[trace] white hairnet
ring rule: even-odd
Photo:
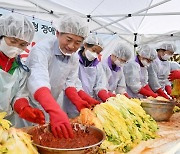
[[[30,43],[32,40],[34,36],[35,31],[34,28],[33,24],[25,17],[21,15],[15,14],[11,14],[4,16],[4,15],[0,17],[0,36],[4,35],[5,36],[10,37],[14,37],[25,41]]]
[[[174,53],[176,50],[176,46],[172,44],[164,43],[157,49],[162,49],[166,50],[171,51]]]
[[[144,46],[140,46],[138,50],[138,54],[142,57],[152,60],[156,59],[157,57],[157,53],[155,49],[153,48],[151,48],[147,45],[142,45]]]
[[[84,43],[86,43],[99,46],[100,47],[103,49],[104,45],[103,47],[103,43],[102,40],[98,37],[96,36],[98,35],[90,34],[92,35],[88,35],[84,41]]]
[[[131,58],[132,54],[131,50],[126,46],[120,43],[118,43],[115,47],[113,51],[112,50],[112,54],[119,58],[121,58],[125,60],[129,60]]]
[[[88,32],[88,25],[86,23],[81,17],[73,15],[66,14],[55,23],[55,27],[59,32],[68,33],[83,37],[84,39],[87,36]]]

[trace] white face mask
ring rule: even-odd
[[[118,59],[113,62],[117,65],[115,66],[122,67],[123,67],[125,63],[120,62]]]
[[[0,43],[0,51],[2,51],[7,57],[12,58],[16,57],[18,55],[23,52],[23,50],[19,48],[7,45],[7,44],[4,39],[3,37]]]
[[[96,58],[98,57],[97,53],[93,52],[89,50],[86,50],[85,53],[86,58],[90,61],[92,61]]]
[[[61,52],[64,56],[72,56],[73,53],[64,53],[60,48],[59,46],[59,48]]]
[[[144,67],[149,67],[150,66],[150,62],[149,64],[146,60],[141,60],[141,64],[142,63]]]
[[[166,54],[160,58],[164,59],[162,60],[169,60],[171,57],[171,55]]]

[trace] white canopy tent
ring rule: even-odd
[[[86,19],[86,20],[89,25],[91,32],[99,34],[106,34],[110,40],[113,38],[117,38],[123,41],[127,42],[132,45],[132,47],[136,44],[138,45],[148,43],[156,43],[162,41],[173,41],[179,49],[177,52],[180,52],[180,17],[179,0],[137,0],[139,1],[131,0],[15,0],[0,0],[0,8],[8,10],[30,16],[33,18],[37,18],[52,22],[57,18],[61,16],[66,13],[73,13],[81,16]]]

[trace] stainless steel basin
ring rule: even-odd
[[[97,152],[99,148],[99,147],[105,138],[105,133],[101,130],[95,127],[91,126],[87,127],[84,128],[89,130],[87,131],[91,131],[91,133],[92,133],[98,138],[99,142],[93,145],[88,146],[84,147],[68,149],[54,148],[47,147],[39,145],[35,143],[33,143],[38,149],[39,153],[42,154],[93,154]],[[31,128],[30,127],[27,132],[32,135],[31,132],[38,127],[42,127],[40,126],[35,126]]]
[[[171,101],[167,102],[161,101],[156,100],[158,101],[153,100],[155,101],[150,100],[152,101],[146,100],[142,100],[143,102],[142,101],[141,105],[146,112],[148,114],[152,116],[154,120],[159,121],[168,121],[172,115],[173,113],[173,109],[175,105],[175,102]]]

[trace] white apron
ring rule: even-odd
[[[27,125],[28,123],[28,122],[20,118],[17,113],[14,112],[12,108],[13,104],[13,100],[17,93],[19,89],[19,83],[21,75],[20,70],[21,69],[17,68],[12,75],[6,72],[1,69],[0,70],[0,112],[7,112],[7,114],[6,119],[10,121],[14,127],[23,127]]]
[[[148,83],[148,75],[147,68],[145,67],[140,67],[139,71],[138,69],[137,71],[137,75],[140,81],[142,87],[146,86]],[[131,97],[136,98],[144,98],[146,97],[138,93],[134,93],[127,85],[127,92]]]

